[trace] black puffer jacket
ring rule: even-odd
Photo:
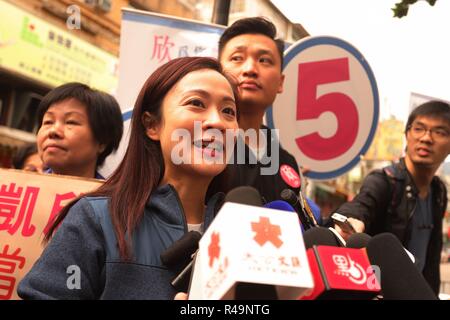
[[[336,212],[362,220],[365,224],[367,234],[373,235],[385,232],[390,232],[397,236],[404,246],[409,242],[411,236],[412,218],[418,199],[418,191],[407,169],[403,157],[399,162],[391,166],[371,172],[365,179],[359,193],[353,200],[342,205]],[[438,293],[440,284],[440,259],[442,247],[442,222],[447,206],[447,194],[445,184],[435,175],[431,184],[433,199],[433,227],[431,235],[423,274],[435,293]]]

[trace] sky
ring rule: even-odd
[[[380,102],[380,119],[386,119],[392,115],[401,120],[406,121],[408,115],[411,91],[417,93],[450,101],[450,0],[438,0],[432,8],[427,2],[420,0],[409,8],[408,15],[402,18],[394,18],[391,8],[401,0],[271,0],[293,23],[301,23],[311,36],[328,35],[338,37],[354,45],[365,57],[374,72],[379,90]]]

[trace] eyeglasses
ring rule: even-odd
[[[422,138],[427,132],[429,132],[432,139],[435,140],[444,140],[448,138],[449,138],[450,134],[448,131],[442,128],[431,128],[429,129],[423,126],[417,125],[411,125],[407,127],[410,131],[413,137],[416,139]]]

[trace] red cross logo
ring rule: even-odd
[[[251,222],[253,232],[257,232],[253,239],[262,247],[266,242],[271,242],[277,248],[281,247],[283,241],[279,237],[281,234],[281,229],[279,225],[272,225],[268,217],[260,217],[259,222]]]
[[[215,259],[219,259],[220,253],[220,247],[219,243],[220,241],[220,237],[219,233],[213,232],[211,236],[211,242],[208,247],[209,262],[209,266],[212,267]]]

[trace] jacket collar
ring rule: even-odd
[[[173,225],[183,226],[187,233],[187,224],[183,208],[177,192],[173,186],[168,184],[156,188],[152,193],[147,202],[146,209],[166,223]],[[224,193],[217,193],[208,199],[206,206],[205,215],[203,223],[204,231],[210,225],[215,216],[224,197]]]
[[[400,158],[399,162],[392,166],[392,167],[396,167],[395,170],[389,170],[388,175],[392,176],[396,179],[399,180],[403,180],[405,184],[407,184],[411,186],[412,192],[416,195],[418,195],[418,190],[411,176],[411,175],[406,166],[405,159],[404,157]],[[431,187],[434,191],[434,188],[441,188],[441,184],[440,180],[438,176],[434,176],[431,182],[430,188]]]
[[[413,179],[412,179],[411,175],[406,166],[405,159],[403,156],[397,164],[398,170],[395,170],[395,178],[399,180],[404,180],[407,189],[409,189],[408,186],[409,186],[412,192],[416,197],[418,194],[418,190]]]

